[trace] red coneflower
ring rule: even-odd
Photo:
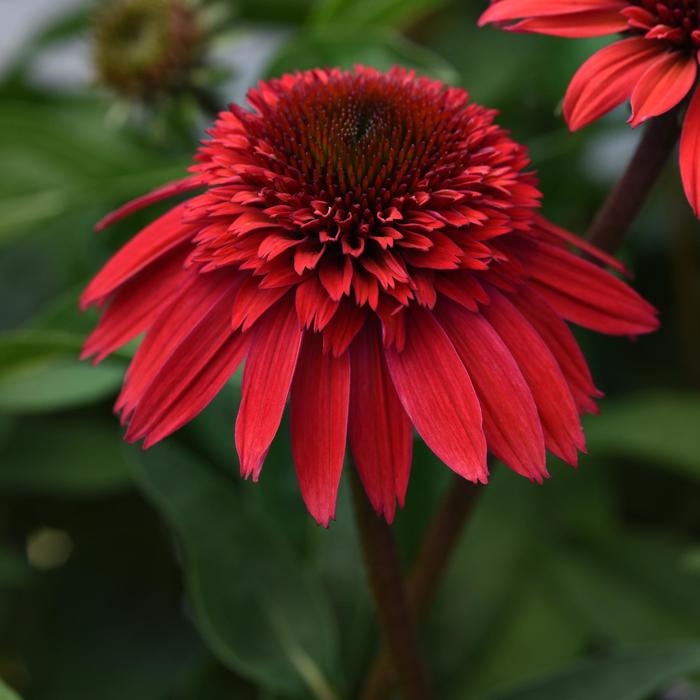
[[[595,37],[622,32],[624,38],[598,51],[579,68],[568,87],[564,102],[564,114],[571,131],[582,128],[629,99],[632,111],[629,123],[636,126],[677,106],[692,90],[696,82],[700,44],[700,7],[697,0],[498,0],[480,17],[479,26],[494,22],[511,31],[537,33],[568,37]],[[700,217],[700,91],[694,90],[684,119],[680,148],[680,169],[685,193],[696,215]]]
[[[578,414],[595,409],[596,390],[580,350],[564,319],[604,333],[634,335],[657,328],[654,310],[618,278],[567,250],[570,243],[616,267],[613,260],[537,215],[539,192],[524,149],[493,123],[494,113],[468,101],[467,93],[395,68],[386,74],[360,66],[354,71],[314,70],[263,83],[249,94],[250,111],[234,105],[222,113],[198,154],[191,176],[132,202],[100,222],[99,229],[152,202],[200,188],[204,189],[142,230],[111,259],[83,293],[82,306],[108,304],[100,323],[87,341],[84,354],[100,359],[140,333],[146,333],[129,369],[117,404],[130,441],[153,445],[190,420],[210,402],[247,356],[235,433],[242,474],[256,481],[290,395],[293,457],[303,498],[311,514],[325,526],[333,516],[347,438],[364,487],[377,512],[392,520],[397,499],[403,505],[411,463],[412,425],[441,460],[467,480],[487,481],[486,446],[515,471],[539,482],[546,476],[545,448],[573,465],[585,445]]]

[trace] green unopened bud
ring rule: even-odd
[[[105,7],[98,12],[95,39],[95,60],[98,73],[102,82],[117,92],[128,97],[149,100],[185,89],[189,84],[192,71],[201,60],[203,51],[203,33],[196,8],[187,0],[107,0]]]

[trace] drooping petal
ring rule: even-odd
[[[472,481],[486,483],[488,476],[486,461],[486,441],[483,433],[481,409],[469,375],[447,335],[429,311],[418,308],[410,311],[405,347],[400,352],[393,346],[384,349],[387,364],[400,401],[421,436],[433,452],[455,472]]]
[[[162,257],[121,287],[112,300],[96,327],[85,342],[81,360],[95,355],[94,363],[99,362],[112,352],[148,329],[163,309],[170,304],[172,297],[193,275],[183,267],[188,252],[184,247],[172,251]]]
[[[669,51],[656,60],[643,74],[635,87],[631,97],[632,115],[629,121],[632,126],[637,126],[650,118],[664,113],[677,105],[687,94],[695,82],[697,71],[697,62],[694,55],[689,55],[681,51]]]
[[[603,395],[595,386],[585,359],[581,350],[572,333],[566,324],[537,293],[530,289],[521,289],[518,294],[511,297],[511,302],[515,305],[543,339],[556,359],[568,384],[580,412],[598,412],[594,399]]]
[[[548,238],[552,239],[556,242],[569,244],[593,258],[602,264],[611,267],[626,276],[631,276],[630,272],[619,260],[582,238],[554,224],[543,217],[537,217],[537,222],[541,232]]]
[[[268,449],[279,427],[296,366],[302,337],[302,329],[298,322],[291,297],[287,297],[270,310],[259,320],[254,330],[249,354],[244,371],[241,404],[236,422],[235,437],[242,476],[257,481]]]
[[[622,281],[594,264],[556,246],[540,243],[538,254],[525,254],[535,286],[553,308],[566,320],[597,331],[614,335],[635,335],[655,330],[658,326],[655,309]]]
[[[344,457],[347,431],[350,385],[350,362],[348,352],[338,357],[323,351],[321,334],[305,332],[291,391],[291,424],[293,457],[302,496],[309,512],[325,528],[335,516],[336,499]]]
[[[235,373],[243,360],[248,348],[248,336],[239,332],[231,335],[208,361],[201,371],[187,384],[174,400],[168,402],[164,409],[159,415],[157,424],[151,425],[144,441],[144,448],[148,448],[170,435],[197,416],[216,396]]]
[[[563,104],[564,115],[571,131],[575,131],[585,126],[630,98],[637,82],[648,68],[658,59],[665,49],[661,43],[649,41],[640,36],[619,41],[601,49],[592,56],[578,69],[569,86]]]
[[[700,217],[700,90],[696,89],[688,107],[684,120],[680,144],[680,170],[685,194],[697,217]]]
[[[203,275],[192,273],[178,295],[174,297],[169,305],[162,310],[139,347],[128,370],[123,388],[115,408],[120,411],[125,422],[129,419],[136,405],[157,374],[189,336],[196,332],[203,320],[215,309],[225,308],[225,304],[230,305],[230,301],[241,282],[241,278],[227,273],[216,272]],[[226,335],[231,331],[230,320],[226,325]]]
[[[195,230],[194,225],[183,223],[184,204],[180,204],[147,226],[120,249],[93,279],[83,293],[80,302],[83,309],[94,303],[99,303],[148,265],[192,236]]]
[[[567,384],[556,360],[540,336],[512,304],[500,292],[490,290],[491,304],[483,309],[484,316],[497,332],[515,359],[530,389],[538,409],[544,433],[546,447],[554,454],[573,465],[577,464],[578,456],[577,451],[584,449],[585,443],[577,409]]]
[[[369,499],[378,515],[383,515],[390,524],[393,520],[397,501],[403,507],[410,472],[412,449],[412,425],[398,398],[386,366],[377,328],[367,324],[355,339],[350,348],[351,366],[351,380],[349,426],[349,439],[355,464]]]
[[[543,430],[532,394],[513,356],[493,328],[480,313],[471,312],[451,301],[443,301],[438,308],[437,315],[471,377],[481,405],[485,433],[490,450],[500,459],[517,472],[531,479],[540,481],[547,476]]]
[[[129,416],[129,426],[126,437],[130,442],[145,438],[144,446],[149,447],[191,419],[211,401],[241,362],[249,341],[241,332],[233,332],[230,328],[229,316],[230,302],[228,295],[222,294],[198,321],[172,352],[144,390]],[[217,356],[222,349],[226,347],[218,361]],[[187,401],[182,400],[183,394],[188,397]]]
[[[198,176],[189,176],[182,179],[168,183],[160,187],[145,195],[139,197],[131,201],[112,212],[99,221],[95,226],[96,231],[101,231],[122,219],[140,210],[165,199],[173,197],[203,186],[202,178]]]

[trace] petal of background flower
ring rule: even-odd
[[[672,51],[664,54],[648,68],[639,80],[631,96],[632,115],[629,120],[631,126],[637,126],[650,118],[664,113],[677,105],[687,94],[695,82],[697,71],[697,62],[694,55],[689,55],[682,51]]]
[[[501,0],[492,3],[490,7],[482,14],[478,21],[479,26],[494,22],[501,22],[526,18],[573,14],[590,11],[602,11],[621,10],[629,4],[624,0]]]
[[[594,10],[561,15],[525,19],[506,28],[511,32],[536,33],[571,38],[597,37],[621,32],[629,28],[626,18],[620,14],[618,7],[608,10]]]
[[[351,379],[349,425],[349,439],[354,461],[366,492],[372,505],[379,515],[383,514],[389,524],[393,521],[397,501],[403,507],[410,472],[413,440],[412,425],[401,404],[388,372],[376,326],[366,325],[353,342],[350,349],[351,365]]]
[[[700,218],[700,91],[696,89],[688,107],[684,120],[680,143],[680,167],[683,185],[686,196],[696,215]]]
[[[331,352],[323,353],[321,334],[305,332],[291,391],[291,418],[292,452],[301,493],[308,510],[318,523],[326,527],[335,516],[337,492],[341,475],[346,443],[350,386],[350,361],[348,352],[336,358]]]
[[[448,337],[431,312],[419,308],[411,311],[408,323],[406,343],[401,353],[393,346],[384,350],[389,370],[400,400],[420,435],[432,451],[455,472],[472,481],[486,483],[488,476],[486,461],[486,441],[483,433],[481,408],[468,373]]]
[[[563,106],[564,115],[571,131],[575,131],[587,125],[623,102],[630,97],[638,80],[665,49],[661,42],[652,42],[640,37],[635,37],[616,42],[598,51],[583,64],[574,75],[566,93]]]

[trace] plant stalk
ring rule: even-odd
[[[407,603],[414,623],[418,623],[430,603],[449,561],[466,521],[471,514],[482,489],[455,474],[439,508],[423,540],[406,585]],[[362,700],[383,700],[387,697],[395,680],[395,673],[391,661],[391,656],[386,648],[382,648],[376,656],[368,674],[362,695]]]
[[[409,610],[392,529],[383,519],[377,516],[367,498],[358,476],[353,468],[351,478],[355,515],[369,580],[373,592],[378,616],[384,639],[406,700],[431,700],[433,696],[429,686],[424,664],[419,649],[412,615]]]
[[[599,210],[588,233],[588,240],[607,252],[615,252],[623,242],[627,231],[639,212],[674,148],[680,132],[678,112],[677,108],[665,114],[650,120],[647,124],[634,154],[625,171]]]

